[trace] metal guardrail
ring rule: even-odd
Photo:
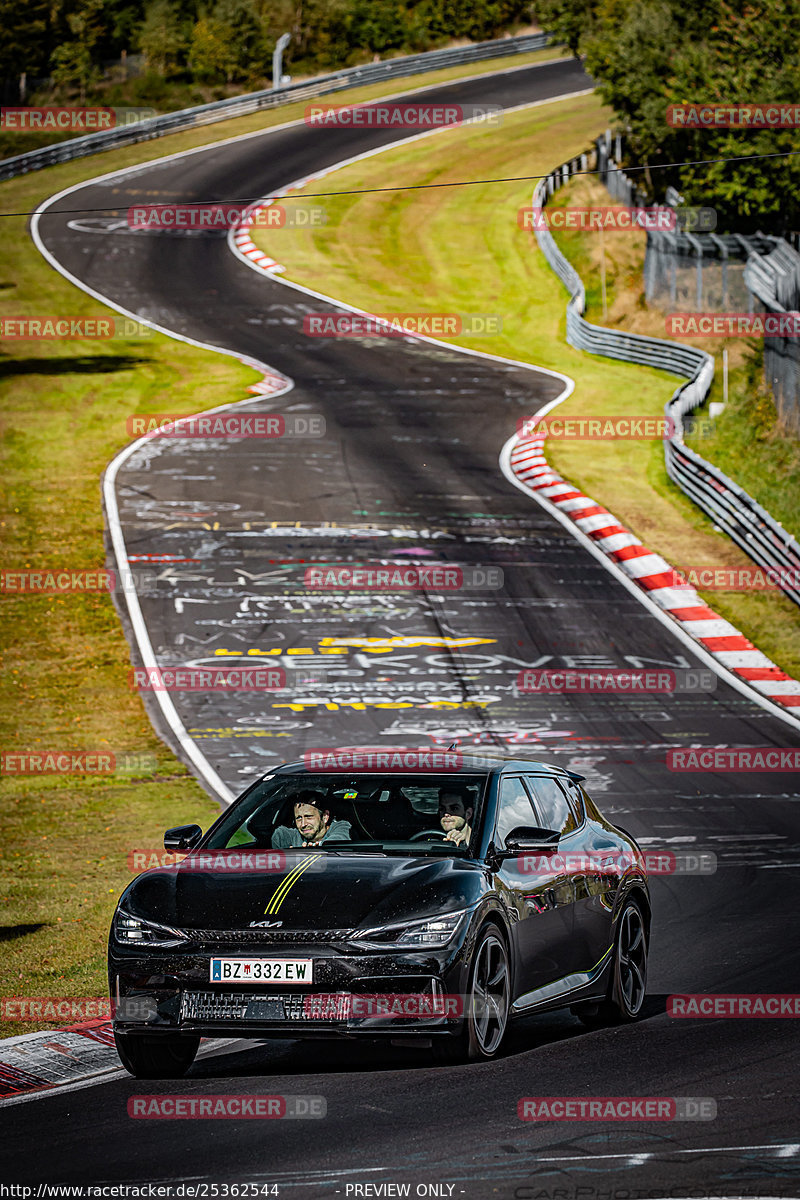
[[[663,441],[667,475],[726,533],[762,568],[791,574],[778,576],[775,582],[790,599],[800,606],[800,545],[771,515],[723,472],[684,445],[683,416],[703,403],[708,395],[714,376],[714,358],[703,350],[665,339],[653,338],[590,324],[585,319],[585,287],[576,271],[559,249],[549,230],[536,228],[537,239],[546,259],[571,294],[567,306],[567,342],[590,353],[658,368],[689,379],[677,388],[665,406],[665,413],[673,421],[673,435]],[[580,169],[576,159],[561,165],[535,187],[532,203],[535,208],[546,206],[547,200],[579,169],[588,170],[589,153],[582,155]],[[610,148],[610,135],[605,135],[594,152],[598,161],[602,158],[602,141]]]
[[[748,259],[747,272],[749,288],[772,310],[778,312],[796,311],[800,302],[800,253],[785,241],[778,239],[771,239],[775,243],[765,249],[756,246]]]
[[[354,87],[485,60],[526,53],[545,48],[552,41],[549,33],[538,33],[494,40],[456,48],[433,51],[345,69],[304,82],[260,91],[162,115],[132,125],[85,135],[0,161],[0,181],[29,172],[114,148],[160,137],[167,134],[280,106],[299,100],[310,99]]]
[[[796,314],[800,306],[800,253],[785,241],[780,241],[767,253],[753,253],[749,256],[744,272],[744,280],[751,293],[762,303],[766,312],[774,314]],[[776,402],[781,420],[792,433],[800,433],[800,348],[796,336],[765,337],[764,346],[764,376]]]

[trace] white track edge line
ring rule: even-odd
[[[129,176],[157,165],[257,137],[264,137],[305,123],[302,118],[152,159],[80,181],[61,190],[40,203],[31,215],[31,236],[38,250],[49,264],[73,285],[100,302],[174,340],[232,357],[265,375],[272,374],[286,379],[286,387],[271,394],[271,399],[285,394],[294,388],[294,381],[263,362],[228,349],[208,344],[170,330],[125,308],[74,276],[45,246],[39,231],[40,218],[57,201],[82,189]],[[236,798],[189,734],[168,694],[154,690],[153,695],[169,727],[192,764],[226,806]],[[129,456],[147,439],[141,438],[126,447],[112,459],[101,479],[107,520],[116,562],[122,572],[130,568],[114,489],[117,473]],[[125,598],[132,627],[144,665],[149,668],[158,667],[137,594],[130,589],[125,589]],[[204,410],[203,415],[262,402],[265,397],[257,397]],[[495,73],[504,74],[571,60],[567,57],[538,64],[521,65]],[[379,98],[384,101],[444,86],[437,83]],[[483,72],[455,82],[463,82],[484,78],[494,73]],[[237,251],[237,256],[255,270],[259,269]],[[578,94],[590,94],[592,88]]]
[[[514,472],[510,462],[510,456],[518,440],[518,435],[514,434],[502,448],[500,458],[501,469],[509,482],[534,499],[554,517],[588,551],[633,595],[683,644],[712,669],[723,681],[773,715],[777,716],[794,729],[800,731],[800,720],[753,689],[744,681],[717,661],[712,654],[671,618],[633,580],[563,513],[552,502],[529,487]]]
[[[58,262],[43,243],[38,228],[38,219],[52,203],[74,190],[91,185],[93,180],[68,189],[48,199],[37,209],[32,218],[31,235],[41,254],[64,278],[105,305],[171,338],[199,348],[230,356],[264,375],[271,374],[286,381],[286,386],[266,396],[257,396],[208,409],[197,415],[207,415],[274,399],[293,390],[293,381],[260,361],[231,350],[211,345],[169,330],[123,307],[81,281]],[[165,721],[192,764],[226,806],[236,798],[187,731],[168,692],[154,690],[151,695],[160,708]],[[110,461],[102,476],[102,489],[108,527],[116,564],[119,571],[131,578],[130,565],[120,519],[115,489],[118,471],[128,458],[141,446],[151,440],[146,435],[129,444]],[[142,661],[146,669],[158,669],[158,665],[136,591],[129,587],[123,589],[129,617]]]
[[[321,179],[346,167],[388,151],[406,146],[421,139],[483,123],[483,118],[470,118],[453,126],[441,126],[413,134],[383,146],[379,146],[335,163],[291,182],[275,192],[250,205],[248,212],[253,212],[269,201],[282,198],[290,191],[307,186],[311,182]],[[595,89],[588,88],[537,101],[529,102],[503,109],[503,115],[593,94]],[[269,269],[256,262],[236,244],[237,229],[231,228],[228,233],[228,247],[237,258],[253,270],[274,274],[274,268]],[[306,291],[310,294],[358,314],[371,315],[344,302],[304,288],[297,284],[299,290]],[[408,335],[441,344],[438,340],[422,335]],[[296,286],[287,280],[279,280],[289,286]]]
[[[713,655],[670,617],[610,558],[548,499],[527,486],[510,468],[510,454],[520,438],[515,432],[504,445],[500,454],[500,467],[509,482],[533,498],[552,515],[653,615],[685,646],[712,669],[717,676],[751,701],[795,730],[800,731],[800,720],[766,697],[716,660]],[[480,357],[560,378],[568,385],[560,395],[541,408],[534,416],[539,419],[565,400],[575,389],[575,381],[563,373],[487,352],[447,343],[427,335],[409,334],[410,339],[429,343],[473,356]],[[233,254],[249,267],[263,275],[268,274],[278,283],[348,311],[362,315],[373,315],[346,302],[265,271],[238,250],[231,230],[228,235],[228,245]],[[451,127],[439,127],[354,156],[302,180],[286,185],[285,191],[326,175],[338,169],[446,130]],[[593,88],[585,91],[520,105],[504,112],[518,111],[592,93]]]

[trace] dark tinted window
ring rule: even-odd
[[[555,778],[538,776],[526,776],[526,781],[533,792],[535,803],[539,816],[537,823],[547,829],[557,831],[562,835],[576,828],[578,823],[564,792]]]
[[[589,818],[602,823],[604,819],[602,815],[593,801],[586,791],[582,786],[578,786],[578,790],[583,800],[586,812]]]
[[[518,826],[532,826],[538,824],[530,798],[520,777],[505,777],[500,781],[498,812],[494,842],[501,849],[505,847],[505,838],[511,830]]]
[[[565,780],[560,780],[561,786],[565,789],[568,799],[577,819],[578,824],[582,823],[586,816],[587,810],[583,802],[585,794],[577,784],[571,781]]]
[[[206,844],[212,849],[247,847],[262,849],[283,849],[299,843],[294,808],[298,794],[307,793],[303,802],[329,814],[330,832],[320,844],[326,847],[334,843],[360,842],[406,841],[425,831],[441,831],[440,837],[416,839],[408,853],[426,853],[433,849],[447,850],[438,810],[440,791],[456,791],[463,796],[464,809],[473,808],[473,824],[487,778],[479,775],[396,774],[325,772],[269,776],[251,789],[226,813]]]

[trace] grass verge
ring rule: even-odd
[[[99,750],[140,755],[143,766],[123,776],[3,776],[1,781],[0,902],[3,906],[0,996],[104,996],[106,936],[116,899],[132,877],[126,861],[129,849],[158,847],[165,827],[194,820],[206,828],[219,811],[194,779],[154,735],[139,697],[128,689],[129,652],[111,600],[107,595],[16,595],[0,593],[0,748],[3,752]],[[105,561],[99,478],[110,459],[130,440],[124,424],[131,413],[162,412],[167,394],[171,413],[186,414],[243,398],[257,375],[232,359],[154,334],[110,341],[4,342],[0,363],[2,395],[0,530],[3,569],[94,568]],[[277,110],[221,123],[62,165],[0,183],[0,213],[27,214],[53,193],[99,174],[303,117],[304,101]],[[0,317],[27,315],[105,316],[108,311],[49,267],[29,238],[25,216],[5,216],[0,284]],[[353,102],[481,72],[478,64],[344,93]],[[552,50],[485,65],[487,71],[553,58]],[[10,1036],[44,1026],[2,1020],[0,1036]]]
[[[478,127],[444,132],[346,167],[292,195],[355,189],[363,194],[325,197],[329,223],[321,229],[283,231],[279,244],[268,230],[259,230],[254,239],[285,266],[287,278],[372,312],[492,312],[502,316],[502,332],[493,338],[457,338],[461,344],[562,371],[576,379],[576,391],[562,407],[561,415],[659,415],[678,381],[667,373],[585,354],[565,344],[565,292],[538,248],[534,234],[517,227],[517,209],[530,203],[532,183],[507,183],[406,190],[419,185],[546,174],[556,164],[582,152],[611,116],[595,96],[559,101],[507,115],[499,133]],[[609,508],[650,547],[676,566],[746,567],[751,561],[666,478],[661,442],[551,442],[547,449],[549,460],[565,477]],[[789,674],[800,672],[800,623],[795,605],[777,593],[708,593],[706,599]],[[641,233],[605,235],[608,280],[609,324],[622,323],[641,332],[663,332],[663,317],[647,312],[640,294],[645,235]],[[599,246],[594,234],[565,233],[562,244],[588,282],[589,318],[600,321]],[[595,180],[582,179],[556,195],[555,204],[609,203],[608,195]],[[398,191],[371,195],[366,189],[385,187],[388,179]],[[739,348],[732,364],[740,370],[744,348]]]
[[[687,444],[720,467],[777,519],[796,534],[800,502],[800,439],[780,427],[775,403],[763,377],[763,344],[758,339],[680,338],[681,342],[697,346],[714,355],[717,370],[708,403],[723,402],[722,349],[728,349],[729,373],[728,408],[712,421],[705,406],[696,412],[695,431],[686,437]],[[587,320],[652,336],[666,337],[666,311],[645,302],[642,285],[645,247],[644,234],[612,233],[604,236],[607,277],[607,317],[603,316],[600,267],[601,249],[597,234],[558,231],[555,240],[580,272],[587,292]],[[573,180],[553,199],[552,206],[608,204],[608,194],[595,179]]]

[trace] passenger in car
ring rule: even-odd
[[[295,796],[293,810],[296,828],[292,829],[287,826],[278,826],[272,837],[272,848],[310,847],[328,840],[346,840],[351,838],[351,827],[349,821],[333,820],[326,800],[322,793],[308,789],[300,792]]]
[[[438,814],[441,826],[446,835],[445,840],[460,844],[465,844],[469,841],[472,832],[469,823],[473,814],[473,808],[469,805],[470,797],[467,791],[457,786],[447,786],[440,789]]]

